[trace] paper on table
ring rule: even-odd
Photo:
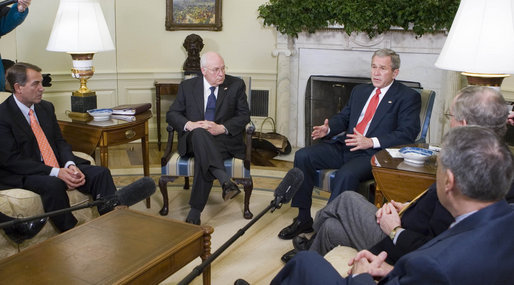
[[[399,149],[397,148],[386,148],[386,149],[391,156],[391,157],[396,158],[402,158],[402,157],[399,152]]]

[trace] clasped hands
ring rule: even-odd
[[[195,121],[197,122],[188,121],[185,126],[186,130],[191,131],[197,128],[202,128],[206,130],[212,135],[216,136],[217,135],[224,134],[225,132],[225,127],[212,121],[202,120],[204,121]]]
[[[373,254],[367,250],[361,250],[354,258],[349,261],[348,265],[353,267],[348,271],[348,275],[353,274],[367,273],[371,275],[375,278],[380,278],[388,274],[394,267],[384,262],[387,256],[387,252],[382,252],[378,255]],[[392,201],[383,205],[376,213],[376,220],[383,232],[387,235],[396,227],[401,225],[401,220],[398,213],[408,204]]]
[[[59,178],[64,181],[69,189],[71,189],[79,187],[85,184],[85,176],[80,170],[77,166],[72,164],[67,167],[69,168],[60,168],[58,174],[58,178]]]
[[[373,147],[373,143],[372,139],[364,136],[360,133],[354,128],[354,134],[346,134],[345,144],[352,147],[349,151],[354,151],[364,149],[368,149]],[[319,126],[314,126],[311,135],[311,137],[313,140],[325,137],[328,133],[329,130],[328,119],[325,119],[324,124]]]

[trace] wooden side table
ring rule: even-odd
[[[127,209],[118,209],[29,248],[13,256],[0,260],[0,281],[12,284],[158,284],[199,256],[204,260],[210,256],[211,236],[213,228],[209,226],[198,226],[150,215]],[[210,265],[203,272],[203,285],[210,285]]]
[[[178,88],[180,84],[180,82],[176,80],[156,80],[154,83],[156,91],[156,101],[157,123],[157,136],[158,142],[157,142],[159,152],[161,149],[161,127],[160,129],[161,123],[161,95],[171,95],[176,96],[178,92]]]
[[[420,194],[436,181],[436,158],[432,157],[427,160],[424,165],[416,166],[410,165],[404,162],[402,158],[393,158],[385,149],[376,153],[371,160],[373,176],[376,182],[375,204],[379,207],[384,197],[388,200],[394,200],[398,202],[406,202],[411,200]],[[407,146],[428,147],[426,144],[416,144]]]
[[[113,120],[96,122],[96,121],[85,122],[72,120],[66,114],[58,114],[58,120],[64,139],[71,145],[73,150],[80,151],[94,156],[96,147],[100,147],[101,166],[108,167],[108,147],[110,146],[128,143],[137,140],[141,138],[144,176],[150,176],[149,165],[148,125],[148,120],[153,116],[150,110],[136,116],[136,121],[130,122],[119,120]],[[150,199],[146,198],[146,207],[150,209]]]

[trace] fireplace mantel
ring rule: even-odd
[[[460,85],[460,76],[455,72],[449,72],[436,68],[434,64],[444,44],[446,37],[445,33],[427,34],[417,39],[413,33],[402,31],[391,31],[371,39],[365,34],[353,34],[349,37],[344,31],[331,29],[312,34],[302,33],[295,39],[279,33],[277,37],[277,45],[273,55],[278,56],[277,99],[277,128],[279,132],[286,134],[293,145],[300,147],[304,147],[305,129],[305,91],[308,79],[312,75],[328,75],[362,77],[370,77],[371,56],[375,50],[382,48],[390,48],[399,53],[402,60],[398,79],[403,80],[420,82],[424,88],[434,90],[436,95],[428,141],[432,143],[439,143],[445,128],[442,114]]]

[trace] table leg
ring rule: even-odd
[[[108,168],[108,147],[102,143],[100,145],[100,154],[101,166]]]
[[[202,256],[201,257],[202,261],[204,261],[208,258],[209,258],[211,254],[210,249],[211,251],[211,234],[212,234],[214,230],[212,227],[208,226],[202,226],[204,233],[203,237],[204,241],[204,251]],[[203,273],[202,280],[203,278],[203,285],[210,285],[211,277],[210,265],[209,265],[204,268]]]
[[[148,134],[148,119],[145,123],[145,134],[142,138],[141,140],[142,146],[142,152],[144,176],[150,176],[149,165],[149,146],[148,139],[149,141]],[[150,198],[146,198],[146,207],[150,209]]]
[[[161,105],[160,86],[156,86],[156,103],[157,123],[157,132],[158,142],[157,142],[159,152],[161,149],[161,127],[160,129],[161,123]]]

